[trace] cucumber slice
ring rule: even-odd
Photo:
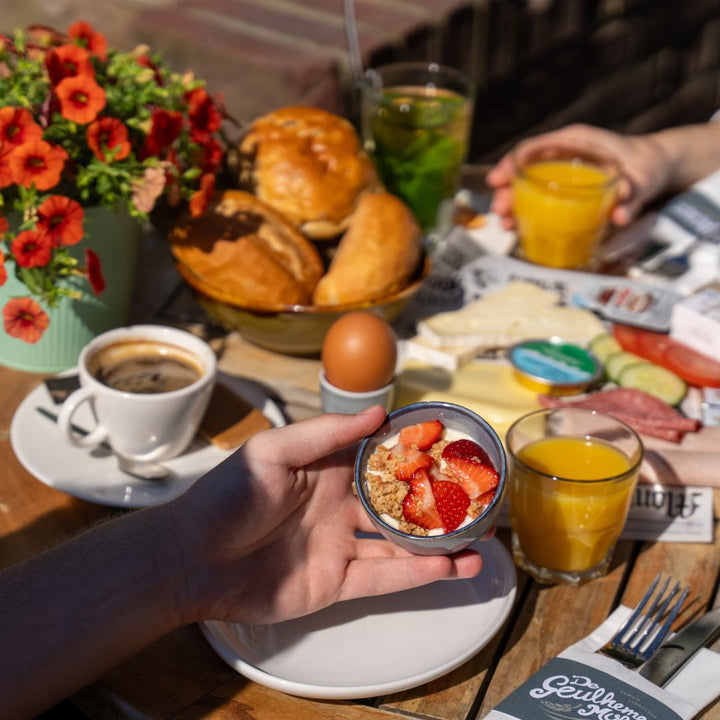
[[[597,357],[600,362],[604,364],[609,356],[614,353],[622,351],[622,347],[613,335],[609,333],[604,333],[593,338],[588,345],[590,351]]]
[[[620,350],[609,355],[605,362],[605,370],[608,377],[617,383],[622,372],[628,367],[634,364],[646,362],[642,357],[629,352]]]
[[[674,406],[679,404],[686,394],[687,386],[684,380],[665,368],[650,362],[645,361],[640,363],[634,363],[625,367],[620,374],[617,382],[622,387],[640,389]]]

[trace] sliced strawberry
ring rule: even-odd
[[[446,459],[449,474],[457,481],[473,501],[482,495],[497,486],[499,481],[499,475],[493,468],[464,458],[452,457]]]
[[[469,439],[459,439],[448,444],[443,450],[442,457],[446,459],[452,457],[457,457],[475,461],[481,464],[493,467],[492,463],[487,452],[477,443]]]
[[[477,503],[482,506],[483,509],[490,505],[493,501],[496,494],[496,490],[491,490],[484,493],[476,499]]]
[[[396,469],[395,473],[398,480],[408,482],[412,476],[416,471],[430,467],[434,462],[432,457],[426,453],[413,448],[405,447],[401,445],[396,445],[390,450],[390,455],[396,462]]]
[[[466,516],[467,509],[470,503],[470,499],[463,489],[457,483],[450,481],[436,481],[432,483],[432,490],[434,495],[436,507],[442,521],[443,527],[446,532],[451,532],[457,528],[462,523]]]
[[[442,423],[438,420],[432,420],[403,428],[400,432],[399,437],[399,443],[407,447],[413,446],[422,451],[429,449],[440,437],[443,429]]]
[[[422,469],[417,471],[409,480],[409,491],[403,502],[403,515],[406,520],[426,529],[434,529],[443,528],[443,522],[437,508],[433,493],[431,481],[426,470]]]

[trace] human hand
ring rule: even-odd
[[[468,550],[453,556],[416,556],[383,539],[356,537],[356,531],[375,532],[352,488],[352,466],[356,441],[375,430],[386,417],[383,408],[377,406],[356,415],[327,415],[258,434],[177,500],[173,512],[179,555],[183,567],[179,581],[179,604],[187,622],[212,619],[253,623],[275,622],[311,613],[337,601],[404,590],[441,579],[473,577],[481,570],[482,560],[478,553]]]
[[[519,143],[513,152],[525,152],[549,145],[570,145],[597,149],[612,157],[619,164],[620,172],[617,203],[611,214],[611,221],[618,226],[626,225],[637,216],[644,204],[657,196],[667,188],[671,172],[671,167],[660,145],[651,136],[640,136],[624,135],[601,128],[582,124],[573,124],[560,129],[533,137]],[[511,153],[507,153],[487,175],[487,183],[494,191],[490,210],[500,216],[504,227],[510,229],[515,225],[512,213],[512,183],[513,171]]]

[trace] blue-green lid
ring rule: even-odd
[[[519,343],[509,349],[509,359],[514,368],[519,379],[527,385],[541,391],[549,393],[564,393],[581,392],[601,378],[603,370],[599,361],[591,352],[577,345],[565,342],[561,339],[553,338],[549,340],[532,340]]]

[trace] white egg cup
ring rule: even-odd
[[[329,383],[323,370],[320,370],[319,375],[322,408],[324,412],[329,413],[353,414],[375,404],[381,404],[388,413],[393,409],[396,386],[395,378],[388,384],[376,390],[365,392],[354,392],[343,390]]]

